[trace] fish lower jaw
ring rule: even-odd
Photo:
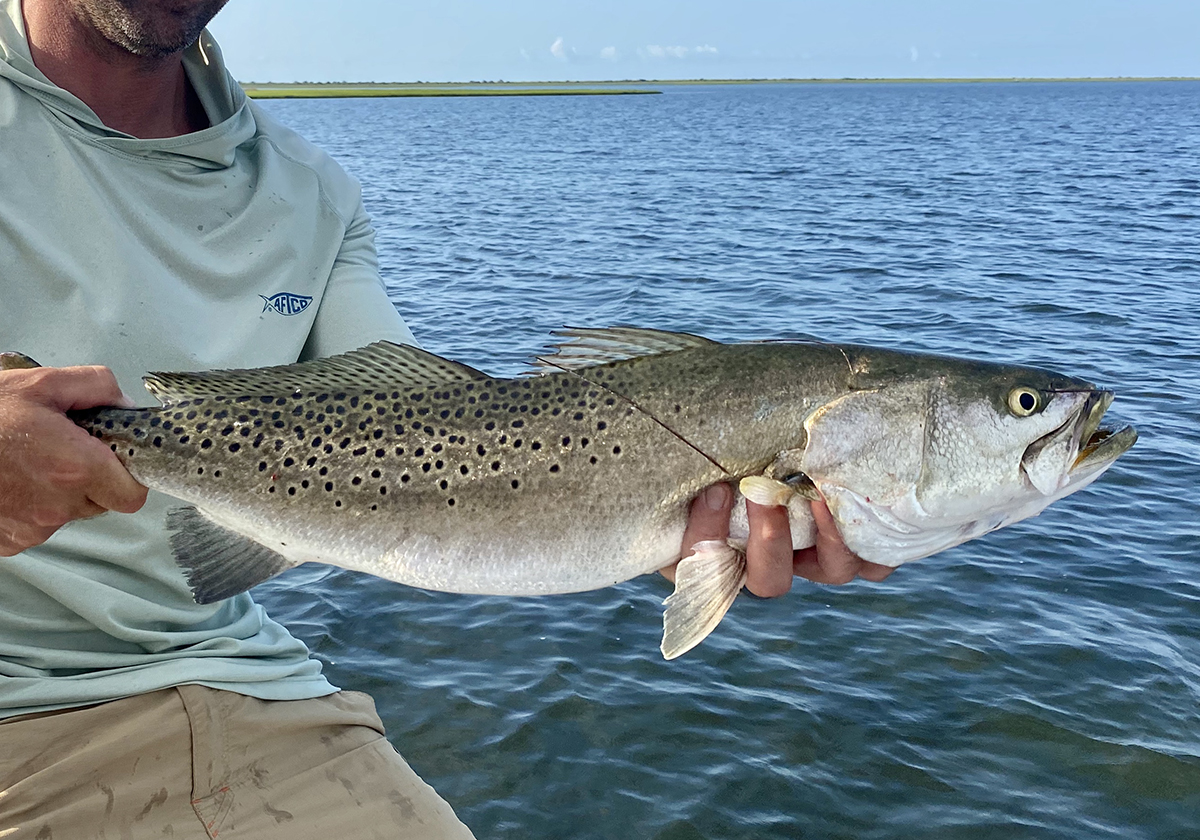
[[[1071,474],[1082,468],[1103,464],[1105,468],[1131,447],[1136,441],[1138,436],[1136,430],[1131,426],[1126,426],[1117,431],[1106,429],[1097,429],[1081,447],[1071,467]]]

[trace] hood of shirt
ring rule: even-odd
[[[207,30],[182,54],[185,71],[209,119],[210,128],[177,137],[141,139],[108,127],[82,100],[54,84],[35,66],[29,49],[20,0],[0,0],[0,76],[39,100],[54,116],[68,127],[84,134],[89,140],[128,154],[192,163],[203,168],[225,168],[232,165],[238,146],[252,139],[257,132],[254,111],[241,88],[226,69],[220,50]]]

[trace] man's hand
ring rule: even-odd
[[[94,516],[109,510],[131,513],[142,507],[148,490],[136,482],[108,447],[85,432],[65,415],[68,410],[126,403],[112,372],[102,366],[0,370],[0,556],[11,556],[46,541],[57,529],[72,520]]]
[[[787,508],[763,506],[747,501],[747,512],[750,534],[747,546],[747,589],[761,597],[776,597],[789,592],[794,574],[819,583],[844,584],[858,577],[875,582],[885,580],[895,569],[863,560],[852,553],[844,544],[832,516],[824,502],[816,501],[811,504],[817,528],[817,542],[814,547],[793,552]],[[702,540],[724,540],[728,534],[728,521],[733,502],[733,490],[724,483],[711,486],[693,502],[683,542],[685,556],[693,545]],[[674,566],[663,570],[664,575],[673,580]]]

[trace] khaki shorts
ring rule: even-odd
[[[417,776],[383,736],[383,728],[369,696],[351,691],[301,701],[265,701],[190,684],[103,704],[0,721],[0,840],[138,840],[142,838],[279,840],[397,838],[473,838],[447,803]]]

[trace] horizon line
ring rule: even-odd
[[[640,79],[549,80],[517,81],[504,79],[460,81],[329,81],[323,82],[307,81],[273,82],[239,81],[242,87],[318,86],[389,87],[499,85],[607,85],[626,84],[683,85],[694,84],[835,83],[970,83],[1007,82],[1109,82],[1200,81],[1200,76],[1078,76],[1044,77],[1035,76],[925,77],[912,76],[908,77],[758,77],[736,78]]]

